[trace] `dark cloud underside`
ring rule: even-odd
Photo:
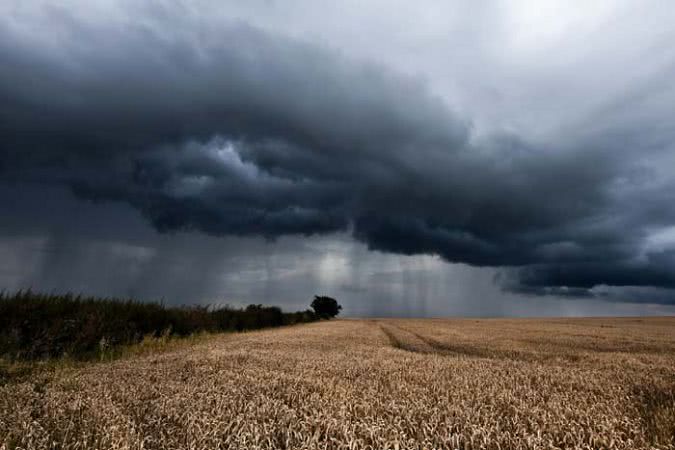
[[[11,16],[0,19],[0,176],[5,183],[37,183],[66,186],[81,198],[125,203],[138,210],[160,231],[191,230],[213,235],[265,236],[306,235],[348,232],[374,250],[411,255],[435,254],[450,262],[506,268],[499,281],[514,292],[581,296],[597,294],[598,285],[675,289],[675,249],[649,244],[650,235],[675,225],[672,173],[663,174],[660,162],[673,151],[667,129],[658,140],[652,128],[637,120],[627,126],[625,112],[646,102],[642,87],[606,112],[606,116],[622,118],[561,139],[530,139],[516,132],[475,133],[470,119],[458,115],[423,80],[404,76],[380,64],[362,63],[336,50],[269,32],[241,21],[201,22],[191,15],[162,11],[162,28],[155,21],[115,20],[95,25],[66,10],[54,8],[45,14],[51,18],[52,40],[48,42],[13,23]],[[665,98],[673,100],[672,90],[662,84],[654,84]],[[670,304],[672,296],[659,294],[655,300]]]

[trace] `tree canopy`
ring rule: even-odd
[[[316,315],[320,317],[325,319],[329,319],[337,316],[342,308],[335,299],[327,296],[318,296],[316,294],[310,306],[314,311]]]

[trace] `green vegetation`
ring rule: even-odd
[[[156,338],[168,338],[189,336],[199,333],[250,330],[315,321],[319,318],[313,311],[287,313],[275,306],[250,305],[243,309],[224,307],[213,308],[201,306],[183,307],[167,307],[158,303],[143,303],[133,300],[105,299],[71,295],[49,295],[24,291],[13,294],[0,294],[0,356],[12,360],[32,360],[63,357],[83,360],[104,357],[122,347],[140,343]]]
[[[323,319],[329,319],[333,318],[338,315],[342,307],[334,298],[326,296],[316,296],[310,305],[314,312],[317,316]]]

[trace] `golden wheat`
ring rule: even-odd
[[[669,318],[635,319],[511,320],[341,320],[266,331],[218,336],[175,351],[44,373],[0,387],[0,449],[454,449],[615,448],[620,449],[675,448],[675,319]]]

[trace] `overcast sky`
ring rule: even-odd
[[[348,315],[436,316],[441,315],[608,315],[675,314],[675,45],[675,9],[670,2],[466,1],[347,0],[138,2],[10,1],[0,3],[0,288],[124,296],[175,303],[277,304],[287,309],[304,309],[315,293],[336,296]]]

